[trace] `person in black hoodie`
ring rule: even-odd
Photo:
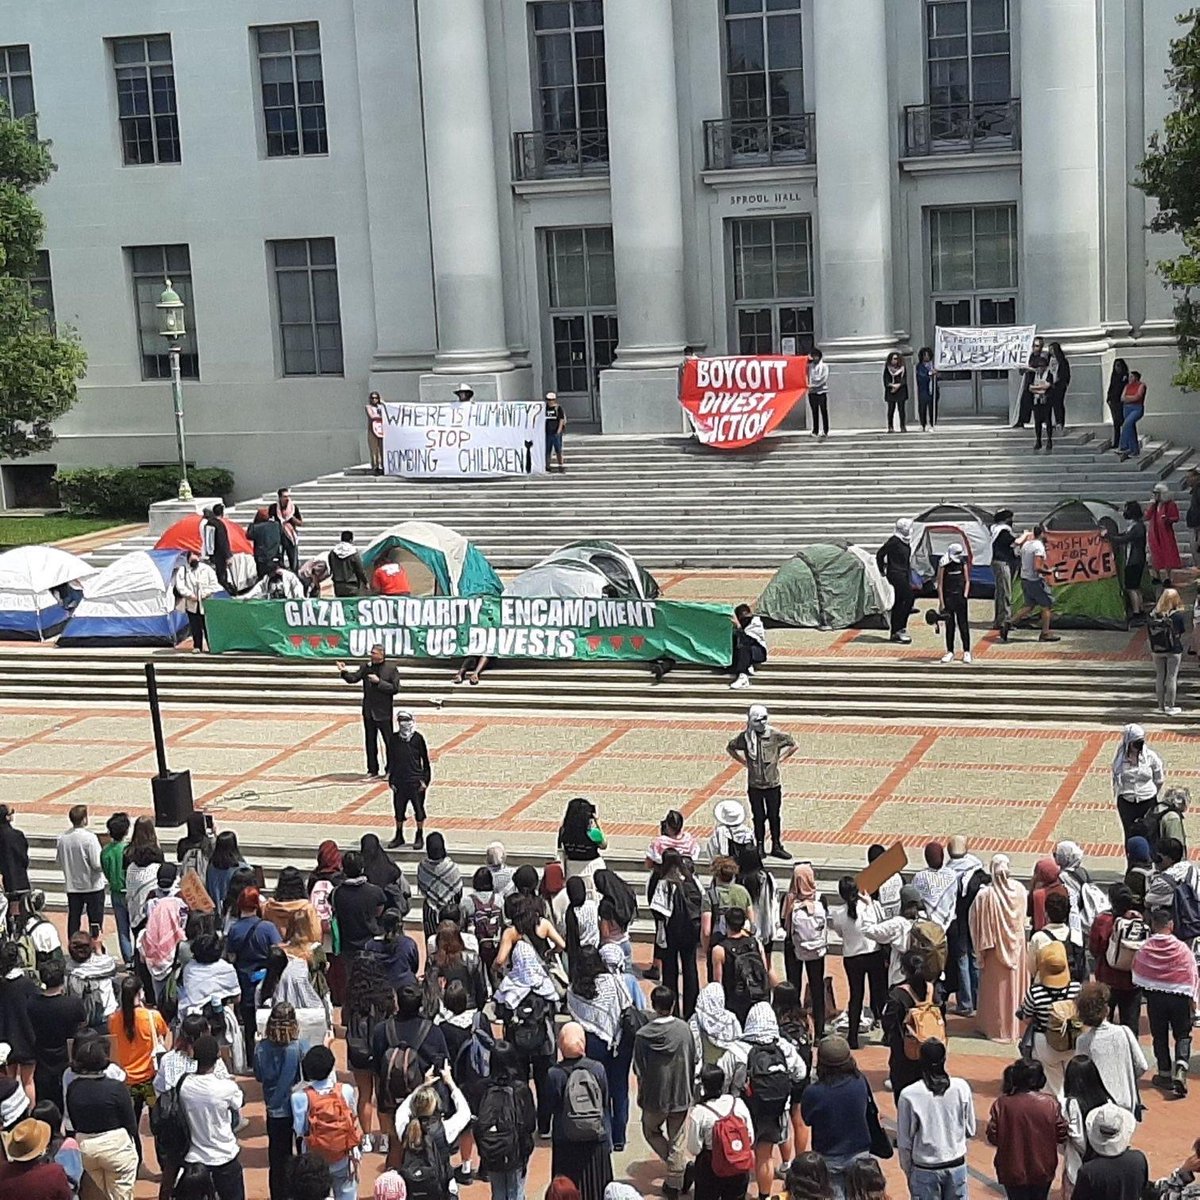
[[[202,532],[204,551],[223,589],[229,591],[229,567],[232,556],[229,534],[224,522],[224,504],[218,503],[209,511],[204,523],[205,527]]]
[[[877,566],[894,590],[894,600],[890,616],[890,641],[907,645],[913,640],[905,628],[914,606],[911,566],[911,537],[914,523],[906,517],[896,521],[893,535],[887,539],[876,555]]]
[[[426,741],[421,733],[416,731],[413,713],[401,709],[397,714],[397,731],[392,740],[388,773],[393,795],[395,835],[387,847],[394,848],[405,845],[403,827],[410,802],[416,823],[414,849],[421,850],[424,846],[424,825],[426,817],[425,797],[431,781],[431,762]]]
[[[340,540],[328,554],[328,560],[335,597],[353,597],[363,595],[369,591],[369,583],[362,560],[354,543],[354,533],[349,530],[343,530],[340,535]]]
[[[1111,449],[1119,450],[1121,430],[1124,422],[1123,393],[1129,381],[1129,369],[1125,360],[1117,357],[1114,362],[1107,390],[1106,401],[1113,424],[1113,437]]]
[[[1017,419],[1011,428],[1025,428],[1032,418],[1034,402],[1031,387],[1043,349],[1044,343],[1042,338],[1037,337],[1033,341],[1027,365],[1022,371],[1022,380]]]
[[[8,918],[11,925],[24,915],[24,899],[30,891],[28,871],[29,863],[28,843],[25,834],[13,825],[13,811],[8,805],[0,804],[0,880],[9,905]]]

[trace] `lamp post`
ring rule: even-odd
[[[162,314],[162,321],[159,333],[168,341],[177,447],[180,475],[178,498],[182,501],[191,501],[193,497],[187,474],[181,371],[181,340],[186,334],[184,304],[172,287],[170,279],[165,279],[166,286],[156,307]]]

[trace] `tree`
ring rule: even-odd
[[[44,231],[44,219],[30,193],[46,182],[54,169],[47,143],[35,139],[31,119],[10,121],[5,105],[0,101],[0,459],[17,458],[48,449],[56,440],[51,423],[71,409],[78,400],[78,381],[86,371],[86,355],[73,331],[51,328],[42,309],[36,304],[32,284]]]
[[[1165,120],[1163,130],[1150,135],[1147,154],[1141,166],[1137,185],[1157,201],[1158,208],[1149,225],[1153,231],[1178,234],[1185,246],[1180,256],[1157,263],[1158,273],[1176,295],[1175,312],[1181,364],[1173,382],[1188,392],[1200,390],[1200,224],[1200,10],[1193,9],[1177,18],[1185,32],[1171,44],[1167,80],[1176,104]]]

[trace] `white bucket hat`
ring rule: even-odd
[[[465,395],[463,394],[474,395],[474,389],[465,381],[459,384],[454,393],[456,395]]]
[[[718,801],[714,808],[714,818],[717,824],[733,828],[739,827],[745,823],[745,809],[741,802],[730,799]]]
[[[954,542],[949,545],[946,552],[947,558],[955,562],[962,562],[966,557],[966,549],[960,542]]]
[[[1093,1110],[1087,1117],[1086,1130],[1089,1144],[1096,1154],[1105,1157],[1116,1157],[1130,1147],[1136,1123],[1133,1113],[1112,1103],[1107,1103]]]

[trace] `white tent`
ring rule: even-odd
[[[607,576],[597,568],[587,563],[567,561],[543,563],[523,571],[507,584],[504,592],[505,596],[526,597],[599,598],[605,596],[605,589],[612,586]]]
[[[973,588],[976,583],[992,583],[991,567],[992,555],[990,525],[992,515],[974,505],[938,504],[915,517],[911,536],[913,569],[926,581],[936,573],[937,565],[951,544],[959,542],[967,549],[972,573]]]
[[[601,571],[621,596],[654,599],[659,595],[659,586],[651,574],[643,568],[631,554],[611,541],[589,539],[570,543],[552,552],[539,562],[538,566],[571,562],[587,564]]]
[[[96,568],[74,555],[52,546],[21,546],[0,554],[0,638],[12,640],[42,640],[59,633],[70,613],[63,602],[64,597],[54,591],[96,574]]]
[[[174,550],[130,551],[84,582],[84,596],[59,637],[59,645],[175,645],[187,630],[186,615],[177,609],[171,582],[182,553]]]

